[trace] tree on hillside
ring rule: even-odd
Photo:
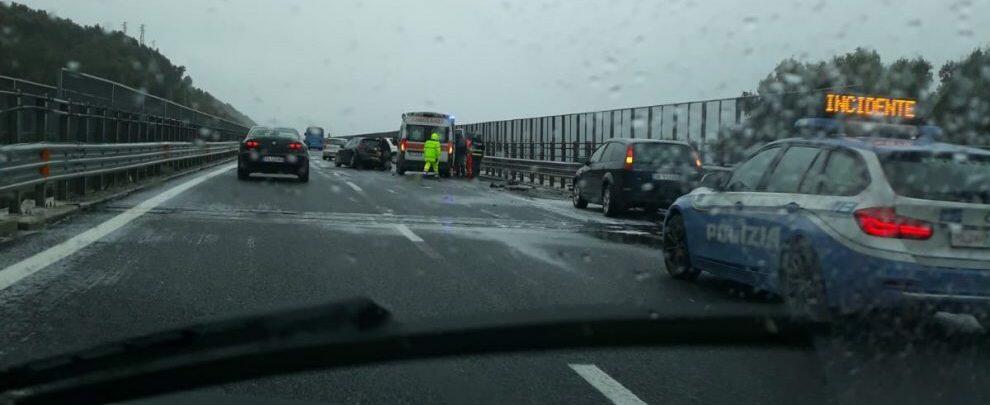
[[[744,92],[743,110],[748,118],[745,127],[736,130],[735,135],[722,138],[716,148],[723,151],[742,151],[754,145],[794,135],[794,122],[799,118],[819,116],[824,109],[824,94],[826,90],[859,94],[871,94],[905,98],[920,98],[931,85],[933,80],[931,63],[921,58],[900,59],[888,65],[883,64],[880,56],[876,51],[858,48],[852,52],[834,57],[828,61],[812,62],[801,62],[792,58],[786,59],[779,63],[769,75],[760,82],[755,93]],[[739,156],[733,156],[726,159],[731,161]]]
[[[255,124],[252,120],[232,107],[193,85],[183,66],[175,66],[167,57],[119,31],[107,31],[101,26],[81,26],[67,19],[53,17],[43,10],[34,10],[18,3],[8,4],[0,2],[0,74],[48,84],[57,84],[59,69],[76,65],[80,71],[112,80],[182,104],[188,104],[204,112],[249,125]]]
[[[990,47],[977,49],[961,61],[949,61],[939,71],[939,76],[942,81],[935,95],[932,105],[932,114],[935,120],[944,130],[949,140],[953,142],[985,146],[990,144],[990,121]]]

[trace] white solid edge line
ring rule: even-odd
[[[593,364],[568,364],[573,370],[612,402],[618,405],[645,405],[647,404],[617,381]]]
[[[363,190],[358,186],[352,182],[350,181],[346,181],[346,184],[355,191],[359,192],[363,192]]]
[[[230,164],[185,182],[146,200],[120,214],[61,243],[51,247],[28,258],[0,270],[0,290],[6,289],[12,285],[52,264],[73,254],[125,225],[166,201],[209,179],[232,169],[234,165]]]
[[[406,225],[402,224],[396,224],[395,226],[398,231],[404,236],[410,240],[410,241],[419,243],[420,242],[424,242],[424,240],[410,230]]]

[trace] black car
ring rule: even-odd
[[[301,182],[309,182],[309,159],[307,149],[300,134],[292,128],[253,127],[239,147],[237,174],[239,179],[243,180],[248,178],[251,173],[296,174]]]
[[[337,153],[335,160],[335,166],[347,165],[352,168],[373,167],[378,167],[382,164],[379,138],[372,138],[356,137],[350,139]]]
[[[573,205],[578,208],[585,208],[589,202],[602,204],[605,216],[613,216],[630,207],[643,207],[650,211],[670,205],[675,199],[694,188],[702,176],[701,162],[698,155],[688,143],[676,141],[641,139],[611,139],[602,144],[576,173],[573,182]]]

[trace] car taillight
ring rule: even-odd
[[[453,143],[448,143],[448,154],[453,154],[454,150],[454,146]]]
[[[696,151],[692,151],[692,155],[696,168],[701,169],[702,167],[702,162],[699,155]]]
[[[633,146],[631,145],[627,147],[624,161],[625,167],[624,165],[625,170],[631,170],[634,162],[634,155]]]
[[[302,143],[301,143],[295,142],[297,143],[290,143],[288,146],[290,150],[295,151],[299,151],[303,150],[304,146]]]
[[[874,236],[890,238],[927,240],[933,235],[932,225],[924,221],[897,215],[893,207],[874,207],[857,210],[853,213],[859,226],[864,233]]]
[[[405,152],[407,148],[407,139],[401,139],[400,142],[399,147],[401,152]]]
[[[257,141],[249,140],[244,143],[245,148],[248,149],[257,149],[260,145],[261,144]]]

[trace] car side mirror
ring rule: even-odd
[[[718,191],[723,191],[729,178],[729,172],[717,171],[719,172],[711,172],[704,175],[701,180],[701,186],[709,188]]]

